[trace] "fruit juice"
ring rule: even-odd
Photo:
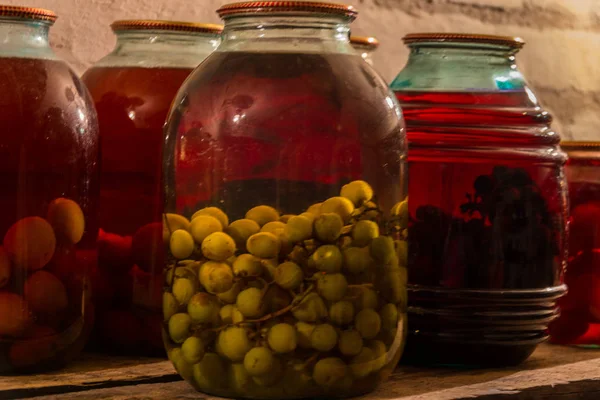
[[[0,234],[4,241],[0,252],[0,354],[8,358],[0,357],[0,371],[28,371],[59,367],[78,354],[88,337],[94,318],[94,310],[89,301],[89,273],[96,263],[97,209],[98,184],[97,173],[97,159],[98,151],[96,114],[86,89],[72,71],[61,61],[15,58],[0,58],[0,127],[0,176],[3,182],[0,197]]]
[[[163,127],[172,100],[180,86],[190,73],[189,68],[93,67],[82,77],[92,95],[98,112],[102,151],[99,253],[99,262],[96,279],[95,301],[98,307],[98,322],[94,337],[96,343],[107,349],[140,354],[160,354],[164,352],[160,335],[160,313],[162,294],[163,243],[161,217],[163,204],[161,192],[161,178]]]

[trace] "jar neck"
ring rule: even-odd
[[[218,35],[210,33],[196,33],[156,30],[128,30],[115,32],[117,39],[116,45],[111,53],[98,62],[94,66],[122,66],[155,67],[194,68],[218,47],[220,40]]]
[[[46,21],[36,21],[20,19],[0,17],[0,57],[7,57],[31,58],[48,59],[57,59],[49,44],[49,29],[53,23]]]
[[[248,15],[233,16],[226,18],[221,45],[217,51],[278,52],[319,53],[332,53],[355,54],[349,42],[350,22],[347,18],[339,16],[293,16],[276,14],[276,15]]]
[[[454,43],[420,43],[411,45],[411,50],[407,64],[391,84],[392,90],[410,90],[463,91],[521,91],[526,89],[526,83],[515,62],[516,49],[505,46],[493,45],[477,45]]]

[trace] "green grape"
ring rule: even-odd
[[[268,374],[271,372],[275,363],[275,358],[271,350],[265,347],[253,347],[245,356],[243,362],[245,369],[250,376],[260,376]]]
[[[319,389],[315,387],[312,377],[304,364],[303,360],[289,360],[284,370],[281,385],[283,387],[285,395],[280,398],[314,398],[313,394],[318,392]]]
[[[347,280],[344,275],[340,273],[336,273],[334,274],[322,274],[319,278],[317,282],[317,290],[319,294],[324,298],[329,301],[334,302],[341,300],[345,296],[348,286]]]
[[[213,323],[218,320],[218,316],[219,308],[215,298],[209,294],[205,293],[196,293],[190,300],[187,306],[187,311],[193,322],[198,323]]]
[[[216,232],[207,236],[202,243],[201,249],[203,256],[211,260],[219,261],[223,261],[234,255],[236,248],[234,240],[228,235],[222,232]]]
[[[299,265],[303,265],[307,264],[310,255],[306,249],[304,247],[300,246],[295,246],[291,252],[288,257],[289,260]]]
[[[178,214],[171,213],[167,213],[162,215],[163,225],[163,230],[162,234],[164,243],[168,245],[171,233],[179,229],[189,230],[190,222],[188,219]]]
[[[345,223],[349,222],[351,216],[354,211],[354,207],[353,203],[349,200],[343,197],[331,197],[324,202],[323,202],[320,209],[321,213],[335,213],[339,215]]]
[[[340,272],[342,266],[343,260],[342,255],[338,247],[334,245],[323,245],[316,249],[316,250],[312,255],[310,259],[314,266],[314,267],[323,272],[332,273]]]
[[[284,232],[287,237],[290,241],[294,243],[310,239],[312,235],[313,227],[313,221],[305,216],[299,215],[301,216],[295,216],[290,218],[288,222],[285,226]]]
[[[251,236],[247,241],[246,246],[249,252],[254,255],[261,258],[273,258],[277,256],[280,252],[281,244],[278,238],[274,234],[266,232],[261,232]]]
[[[233,313],[236,308],[234,305],[229,304],[224,306],[219,310],[219,315],[220,319],[223,324],[232,324],[233,322]]]
[[[236,301],[237,297],[241,291],[243,287],[243,283],[241,282],[234,282],[232,288],[227,291],[222,293],[216,294],[217,298],[221,301],[226,304],[234,304]]]
[[[283,368],[281,362],[277,357],[273,357],[273,365],[271,369],[270,373],[258,376],[253,376],[252,378],[254,382],[261,386],[266,387],[270,387],[276,384],[281,378],[283,374]],[[274,394],[270,391],[270,395]]]
[[[394,217],[394,221],[396,221],[401,229],[407,228],[409,219],[408,204],[408,198],[406,200],[399,202],[392,207],[391,212],[391,216]]]
[[[376,261],[382,266],[391,262],[396,258],[396,252],[394,246],[393,240],[389,237],[385,236],[379,236],[371,241],[370,248],[370,253],[374,260]]]
[[[237,393],[241,395],[248,392],[252,390],[253,382],[250,376],[242,363],[233,363],[229,366],[228,373],[228,379],[229,387]]]
[[[282,288],[288,290],[294,290],[298,288],[301,284],[304,278],[302,269],[296,264],[292,262],[284,262],[277,267],[274,273],[274,281]]]
[[[396,252],[397,257],[399,264],[399,266],[405,268],[407,267],[408,257],[408,245],[407,241],[403,240],[398,240],[394,241]]]
[[[343,265],[345,270],[352,274],[359,274],[364,272],[370,268],[374,265],[374,261],[371,256],[369,252],[369,248],[348,247],[342,251],[343,261]]]
[[[285,323],[280,323],[275,325],[269,330],[267,340],[270,348],[277,353],[283,354],[291,352],[295,350],[297,345],[297,340],[296,331],[293,326]]]
[[[293,214],[284,214],[286,215],[282,215],[279,219],[280,222],[286,223],[290,220],[289,219],[297,215]]]
[[[249,318],[259,318],[264,314],[265,310],[265,306],[262,300],[262,291],[256,288],[251,287],[242,291],[238,296],[236,302],[237,307],[244,317]]]
[[[349,330],[341,332],[338,343],[338,347],[341,354],[345,356],[354,356],[358,355],[361,351],[363,347],[363,339],[361,335],[358,331],[354,330]]]
[[[219,355],[215,353],[206,353],[200,362],[193,365],[192,369],[194,381],[200,389],[204,390],[217,389],[223,387],[225,384],[226,372],[225,364]]]
[[[279,217],[279,212],[273,208],[269,206],[264,205],[260,205],[255,207],[251,209],[246,213],[245,218],[248,219],[253,220],[258,223],[261,227],[269,222],[278,221]]]
[[[173,315],[177,313],[179,306],[175,297],[172,293],[164,292],[163,295],[163,315],[164,321],[168,321]]]
[[[323,242],[329,243],[333,243],[340,237],[342,230],[344,224],[342,218],[336,213],[322,213],[315,219],[314,224],[314,230],[316,238]]]
[[[251,254],[242,254],[238,256],[233,264],[233,272],[235,276],[239,276],[244,277],[249,276],[253,276],[257,277],[262,275],[263,271],[263,267],[259,258]]]
[[[386,330],[391,330],[395,331],[397,327],[399,319],[398,309],[393,303],[388,303],[382,307],[379,313],[380,315],[382,328]]]
[[[246,329],[239,327],[230,327],[220,332],[217,339],[220,348],[223,353],[223,355],[232,361],[239,362],[243,360],[246,354],[252,347],[252,345],[248,337],[248,332]]]
[[[306,212],[311,214],[315,216],[315,217],[319,215],[321,212],[321,207],[323,203],[316,203],[312,205],[306,210]]]
[[[174,231],[170,237],[170,250],[172,255],[177,259],[185,259],[192,255],[195,246],[194,241],[190,233],[183,229],[179,229]]]
[[[336,345],[338,340],[338,336],[336,330],[332,325],[328,324],[320,324],[315,327],[312,333],[310,338],[311,342],[311,346],[316,350],[323,352],[327,352],[333,349]]]
[[[177,313],[170,318],[168,322],[168,327],[169,335],[172,341],[176,343],[183,343],[190,335],[190,328],[192,320],[188,314],[182,313]]]
[[[217,218],[209,215],[200,215],[193,219],[189,229],[190,233],[193,238],[195,242],[201,245],[205,238],[211,234],[216,232],[220,232],[224,229],[221,223]]]
[[[320,359],[315,365],[313,371],[313,379],[318,385],[327,389],[335,388],[341,384],[348,373],[348,367],[341,359],[333,357]]]
[[[293,249],[294,248],[294,244],[288,237],[282,229],[279,229],[274,235],[277,237],[280,244],[280,248],[279,255],[280,257],[284,257],[288,255]]]
[[[386,365],[387,350],[385,344],[379,340],[373,340],[368,343],[368,348],[370,348],[373,353],[372,369],[373,373],[378,371]]]
[[[385,270],[385,273],[380,276],[377,283],[383,297],[390,302],[405,305],[406,301],[407,268],[392,268]]]
[[[329,310],[329,316],[332,322],[340,326],[346,325],[351,323],[354,319],[354,305],[349,301],[339,301],[333,304],[332,304]]]
[[[185,306],[196,292],[197,288],[196,282],[186,278],[180,278],[175,281],[172,287],[172,293],[179,305]]]
[[[234,255],[225,260],[225,264],[226,263],[232,267],[235,262],[237,258],[238,257]]]
[[[352,246],[352,238],[348,236],[343,236],[338,242],[338,247],[342,250]]]
[[[355,306],[357,310],[372,309],[377,309],[379,305],[379,301],[377,293],[373,289],[367,288],[356,288],[356,291],[358,291],[358,295],[352,297],[356,297],[355,302]]]
[[[242,250],[246,250],[246,243],[249,237],[259,232],[261,228],[255,221],[248,219],[241,219],[232,222],[228,227],[224,229],[227,234],[234,239],[237,249]]]
[[[186,380],[191,380],[193,376],[192,365],[186,362],[183,358],[181,349],[178,347],[176,347],[171,349],[168,353],[168,357],[172,363],[179,375]]]
[[[180,266],[176,267],[172,267],[168,269],[165,275],[165,283],[170,286],[175,280],[180,278],[197,279],[196,274],[192,268],[188,266]],[[187,265],[192,265],[191,263]]]
[[[199,273],[199,281],[206,291],[216,294],[220,293],[224,293],[230,290],[233,285],[233,273],[230,266],[227,264],[222,262],[208,261],[201,266]]]
[[[271,281],[274,279],[275,271],[279,264],[278,259],[279,258],[273,258],[269,259],[265,259],[261,260],[261,264],[263,268],[264,272],[264,276],[267,281]]]
[[[305,212],[298,215],[306,218],[310,221],[312,225],[317,217],[318,216],[314,214],[309,212]]]
[[[185,361],[190,364],[195,364],[201,361],[204,355],[205,351],[203,340],[198,337],[192,336],[186,339],[183,343],[181,347],[182,356]]]
[[[227,216],[223,211],[216,207],[207,207],[200,210],[193,214],[192,218],[192,222],[197,217],[202,215],[206,215],[211,216],[217,219],[220,223],[223,228],[227,227],[229,224],[229,220]]]
[[[275,234],[280,230],[284,230],[286,226],[286,224],[282,222],[278,221],[272,221],[267,223],[261,228],[260,232],[267,232]]]
[[[370,202],[365,202],[361,208],[362,215],[360,219],[361,220],[377,220],[379,217],[380,212],[378,208],[377,204],[372,201],[368,201]]]
[[[360,333],[363,338],[367,339],[371,339],[377,336],[381,328],[381,320],[379,314],[375,310],[371,309],[363,309],[356,315],[355,322],[355,326],[356,330]]]
[[[317,294],[313,292],[307,295],[292,311],[293,316],[298,320],[304,322],[314,322],[328,315],[326,306],[322,298]]]
[[[266,312],[275,312],[280,310],[286,307],[291,303],[293,299],[289,292],[276,285],[272,285],[268,287],[268,288],[264,296],[263,301],[266,307]]]
[[[315,328],[315,325],[304,322],[298,321],[295,325],[297,337],[297,342],[299,347],[305,349],[311,349],[312,347],[311,343],[310,338]]]
[[[370,201],[373,197],[373,190],[370,185],[366,182],[361,180],[356,180],[347,184],[342,187],[340,195],[345,198],[351,201],[356,207],[360,207],[364,203]]]
[[[359,379],[363,378],[369,375],[373,370],[373,361],[375,356],[372,350],[368,347],[363,346],[359,353],[351,359],[349,366],[353,376]]]
[[[379,226],[375,222],[367,220],[361,220],[356,223],[352,231],[353,243],[355,246],[360,247],[368,246],[371,242],[371,241],[379,236]]]

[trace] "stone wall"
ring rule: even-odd
[[[519,65],[545,107],[556,117],[555,127],[565,138],[581,140],[600,140],[600,9],[600,1],[596,0],[353,0],[361,15],[353,26],[354,33],[379,37],[382,44],[375,56],[375,64],[386,79],[391,80],[406,62],[407,52],[400,39],[408,32],[435,31],[484,33],[521,36],[528,42],[518,57]],[[60,55],[80,72],[109,51],[114,44],[114,38],[108,25],[115,19],[133,18],[186,20],[208,22],[219,22],[214,10],[228,0],[27,0],[27,5],[49,8],[57,12],[60,17],[52,33],[52,43]],[[6,4],[24,4],[22,0],[2,0]]]

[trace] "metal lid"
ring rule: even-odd
[[[344,16],[352,20],[357,16],[358,12],[353,6],[341,4],[323,2],[303,1],[252,1],[248,2],[243,2],[227,4],[217,10],[218,15],[222,18],[232,15],[264,13],[292,13],[296,12],[305,13],[326,14]]]
[[[370,48],[375,49],[379,47],[380,42],[374,37],[352,36],[351,35],[350,40],[351,44]]]
[[[567,151],[572,150],[600,150],[600,142],[588,141],[560,141],[560,145],[562,149]]]
[[[222,25],[198,23],[158,20],[118,20],[111,24],[112,31],[137,30],[153,30],[178,31],[200,33],[207,33],[220,34],[223,29]]]
[[[412,33],[403,37],[403,43],[408,44],[422,42],[449,42],[483,44],[501,45],[519,49],[523,47],[526,41],[519,37],[503,36],[479,34],[447,33]]]
[[[40,21],[45,21],[53,23],[57,20],[57,15],[52,11],[40,8],[23,7],[19,6],[0,5],[0,18],[3,17],[18,18],[35,20]]]

